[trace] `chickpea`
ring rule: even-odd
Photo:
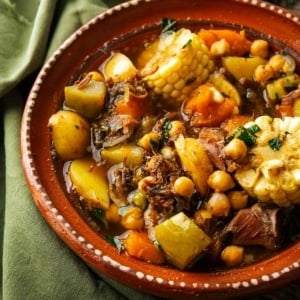
[[[244,248],[239,246],[231,245],[226,247],[225,247],[221,253],[221,258],[227,266],[231,267],[240,265],[243,260],[244,256]]]
[[[141,208],[137,207],[130,207],[121,217],[121,224],[124,228],[129,229],[136,230],[140,230],[143,228],[144,224],[143,211]]]
[[[250,54],[253,56],[258,56],[263,58],[267,58],[269,54],[269,45],[267,41],[265,40],[257,39],[259,40],[254,40],[251,45],[250,50]]]
[[[273,68],[268,64],[264,65],[260,65],[255,69],[253,77],[254,77],[254,80],[260,83],[264,83],[265,82],[271,78],[275,75]]]
[[[248,151],[246,144],[241,140],[237,138],[233,138],[224,148],[224,154],[233,160],[238,162],[242,161],[245,157],[247,153],[247,149]]]
[[[169,133],[170,137],[176,137],[181,134],[185,134],[186,133],[186,129],[183,122],[178,120],[173,120],[175,121],[171,121],[171,128],[169,129]]]
[[[169,146],[165,146],[160,150],[162,151],[160,151],[163,157],[167,159],[173,159],[175,156],[175,152],[174,148],[173,148]]]
[[[119,223],[121,220],[121,216],[119,214],[119,207],[114,203],[113,202],[105,212],[105,217],[108,222],[115,223]]]
[[[180,176],[182,177],[177,178],[174,183],[174,192],[186,198],[190,198],[192,196],[194,189],[194,185],[193,181],[189,178],[185,176]]]
[[[230,174],[225,171],[221,170],[216,170],[218,171],[214,171],[209,177],[207,182],[209,186],[217,192],[223,192],[228,190],[234,187],[236,185],[235,184]]]
[[[246,207],[248,203],[248,194],[244,191],[230,191],[227,196],[228,196],[231,206],[233,210],[238,210],[242,209]]]
[[[218,192],[214,193],[213,193],[207,203],[206,208],[211,214],[212,216],[217,217],[225,217],[229,214],[231,206],[230,207],[230,202],[226,194],[222,193],[216,193]]]
[[[228,42],[224,39],[221,39],[221,40],[214,42],[211,46],[210,51],[213,56],[221,56],[229,53],[230,51],[230,46]]]
[[[159,141],[159,134],[156,132],[151,132],[144,135],[144,136],[140,138],[137,144],[145,149],[145,150],[150,152],[151,151],[153,146],[152,144],[154,143],[158,143]]]
[[[279,54],[275,54],[275,55],[271,57],[268,63],[275,72],[277,72],[281,71],[285,63],[285,62],[284,58],[280,55]]]
[[[210,228],[210,221],[212,217],[212,216],[211,212],[206,209],[200,209],[196,211],[194,215],[194,221],[199,227],[203,229],[208,228]]]

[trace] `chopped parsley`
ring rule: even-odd
[[[256,138],[255,133],[256,133],[261,130],[260,129],[259,126],[257,126],[256,124],[252,126],[247,128],[243,126],[240,126],[235,129],[232,135],[227,138],[225,142],[228,143],[232,140],[232,139],[237,138],[245,142],[245,144],[249,147],[253,146],[255,144],[256,140]]]
[[[271,149],[275,151],[278,151],[282,145],[283,141],[278,137],[274,138],[268,141],[268,143]]]
[[[107,241],[111,244],[118,249],[118,250],[120,254],[123,250],[124,252],[124,247],[120,239],[116,236],[115,237],[111,235],[107,235],[106,238]]]
[[[247,130],[249,133],[254,134],[260,131],[261,130],[259,126],[256,124],[253,125],[247,128]]]
[[[192,39],[190,39],[183,45],[183,49],[192,44]]]
[[[106,227],[104,228],[108,228],[108,222],[105,217],[105,213],[102,209],[98,208],[96,208],[92,210],[92,215]]]
[[[121,241],[118,237],[113,237],[115,236],[108,235],[106,239],[107,239],[107,241],[115,247],[116,247],[120,254],[124,249],[124,247]]]
[[[99,208],[95,208],[94,210],[93,208],[92,214],[94,217],[101,221],[103,221],[105,217],[104,212],[103,210]]]
[[[177,21],[173,19],[165,18],[162,19],[162,25],[161,23],[162,29],[162,33],[169,33],[167,34],[175,32],[177,27]]]
[[[159,148],[159,142],[158,142],[154,140],[150,139],[150,145],[153,152],[157,152]]]
[[[163,124],[163,136],[166,141],[168,140],[170,136],[169,132],[171,128],[171,121],[168,119],[166,119]]]

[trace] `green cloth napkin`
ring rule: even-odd
[[[35,205],[27,188],[21,166],[19,136],[20,122],[24,105],[28,92],[39,69],[43,63],[64,40],[79,27],[97,14],[122,1],[113,0],[0,0],[0,246],[3,254],[1,264],[1,296],[3,300],[44,299],[84,299],[121,300],[126,299],[135,300],[153,300],[158,298],[138,292],[108,278],[97,275],[84,264],[57,236],[46,223]],[[290,287],[279,293],[255,299],[289,299],[294,296]]]
[[[20,122],[24,105],[28,91],[38,70],[49,55],[72,33],[80,26],[105,9],[123,1],[71,0],[67,1],[43,0],[0,0],[0,128],[1,132],[0,140],[0,229],[1,250],[3,254],[2,265],[2,298],[6,300],[19,299],[103,299],[111,300],[120,299],[154,299],[154,297],[137,292],[105,277],[100,277],[95,274],[61,241],[46,223],[36,207],[27,188],[21,167],[19,137]]]

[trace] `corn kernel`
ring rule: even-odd
[[[178,108],[188,95],[198,86],[208,78],[209,73],[213,71],[214,67],[214,63],[210,58],[210,53],[203,41],[194,33],[187,29],[181,29],[169,35],[161,35],[156,43],[159,44],[154,54],[145,65],[141,72],[142,76],[148,85],[157,94],[162,95],[163,101],[168,105]],[[162,78],[168,82],[167,86],[161,85]],[[189,82],[188,78],[193,78],[193,82]],[[158,65],[158,69],[153,67]]]

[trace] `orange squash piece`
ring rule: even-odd
[[[190,117],[190,121],[192,126],[218,126],[226,119],[232,115],[233,110],[235,106],[235,103],[232,99],[224,97],[223,101],[217,102],[214,98],[214,93],[212,89],[214,89],[213,85],[207,84],[201,86],[194,92],[192,96],[187,102],[184,108],[184,113]]]
[[[124,87],[125,91],[123,97],[116,102],[115,111],[118,114],[126,114],[132,116],[134,119],[139,120],[150,108],[150,103],[148,100],[147,94],[141,95],[136,95],[130,91],[129,85],[125,85]]]
[[[229,137],[234,131],[237,127],[242,126],[249,122],[254,120],[255,119],[251,116],[243,115],[236,115],[232,116],[224,122],[221,126],[224,131],[228,133],[227,134]]]
[[[208,47],[210,47],[213,43],[222,39],[226,40],[230,47],[230,55],[242,56],[249,52],[251,44],[251,40],[250,42],[246,37],[243,31],[239,32],[233,30],[227,29],[201,29],[198,33],[199,37],[203,40]]]
[[[128,235],[123,242],[125,248],[128,254],[141,260],[149,262],[155,264],[161,264],[165,262],[165,258],[161,250],[153,244],[153,243],[145,232],[131,231],[130,231]]]

